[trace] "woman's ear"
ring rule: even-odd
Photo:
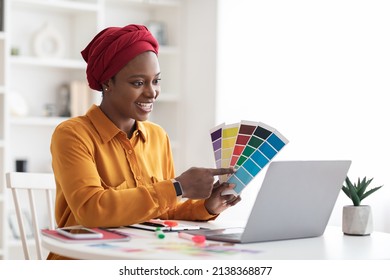
[[[109,80],[103,83],[102,84],[102,89],[103,93],[109,91],[109,87],[110,89],[109,84]]]

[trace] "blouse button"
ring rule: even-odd
[[[137,176],[136,178],[137,180],[141,180],[142,177],[141,176]]]

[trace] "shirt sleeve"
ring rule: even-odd
[[[193,200],[189,199],[185,201],[178,204],[173,211],[171,211],[170,210],[168,219],[183,220],[188,220],[205,221],[217,219],[218,215],[213,215],[208,212],[204,205],[204,200]]]

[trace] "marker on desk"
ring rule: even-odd
[[[157,227],[155,231],[155,235],[156,233],[157,238],[162,239],[166,238],[165,237],[165,234],[163,232],[160,227]]]
[[[173,227],[178,226],[178,222],[174,221],[172,221],[166,220],[168,221],[164,221],[163,224],[169,227]]]
[[[193,235],[183,232],[178,232],[178,236],[181,238],[185,239],[190,240],[198,244],[200,244],[204,243],[206,239],[205,236],[201,235]]]

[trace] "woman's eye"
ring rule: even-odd
[[[156,79],[152,82],[156,85],[160,84],[161,80],[161,78],[157,79]]]
[[[135,86],[139,87],[143,85],[143,82],[141,81],[138,81],[131,83]]]

